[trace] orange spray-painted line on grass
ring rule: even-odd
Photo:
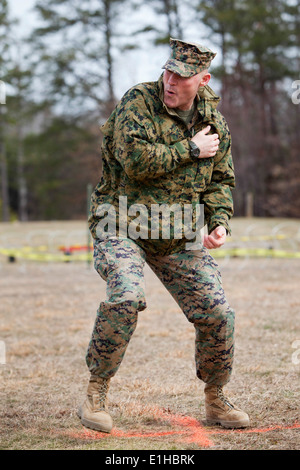
[[[208,438],[206,429],[201,425],[197,419],[187,416],[180,415],[168,413],[162,410],[157,409],[156,414],[158,416],[165,420],[169,421],[172,425],[177,426],[183,427],[185,431],[181,431],[180,434],[186,434],[187,436],[184,441],[195,443],[202,447],[208,448],[214,446],[214,443]]]
[[[113,428],[111,433],[109,434],[84,429],[81,433],[72,434],[72,437],[95,440],[106,438],[110,436],[121,438],[153,438],[169,436],[182,436],[184,442],[196,444],[204,448],[209,448],[214,446],[214,442],[210,438],[211,435],[224,434],[249,433],[265,433],[278,430],[291,430],[300,428],[300,423],[295,423],[292,425],[283,426],[277,425],[261,428],[234,429],[209,429],[205,428],[194,418],[187,416],[173,414],[157,408],[154,412],[155,417],[160,418],[168,422],[174,426],[183,428],[178,430],[141,432],[139,431],[123,431]]]
[[[114,437],[123,438],[156,438],[170,436],[180,436],[185,435],[184,441],[191,443],[194,443],[202,447],[208,448],[213,446],[214,444],[211,440],[206,437],[206,433],[204,429],[198,426],[197,428],[192,428],[188,430],[169,431],[165,431],[139,432],[126,432],[115,429],[112,430],[110,434],[102,433],[95,431],[91,431],[86,429],[85,428],[81,434],[77,433],[76,435],[72,434],[72,437],[88,439],[95,440],[106,438],[110,436]]]
[[[194,418],[187,416],[173,414],[159,409],[154,409],[152,410],[154,417],[168,422],[173,426],[180,427],[181,429],[176,430],[140,432],[141,431],[123,431],[113,428],[110,434],[93,431],[87,429],[83,429],[82,433],[72,434],[72,437],[74,437],[95,440],[109,437],[109,436],[121,438],[153,438],[171,436],[184,436],[184,442],[194,443],[202,447],[207,448],[214,446],[214,443],[207,437],[207,433],[204,427]]]

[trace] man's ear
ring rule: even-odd
[[[211,79],[211,75],[210,73],[206,73],[202,78],[199,86],[202,87],[206,86],[210,80]]]

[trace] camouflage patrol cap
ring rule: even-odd
[[[173,72],[184,77],[190,77],[199,73],[208,68],[211,62],[216,55],[216,54],[209,49],[199,44],[192,42],[187,42],[177,39],[170,38],[171,56],[162,68]]]

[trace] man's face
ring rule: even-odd
[[[182,110],[189,110],[192,106],[195,97],[197,93],[200,86],[205,86],[209,81],[211,77],[207,70],[200,73],[189,78],[183,77],[168,70],[165,70],[163,75],[164,93],[164,104],[170,108],[178,108]]]

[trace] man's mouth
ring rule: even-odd
[[[174,91],[170,90],[166,90],[166,93],[170,95],[174,95],[176,93]]]

